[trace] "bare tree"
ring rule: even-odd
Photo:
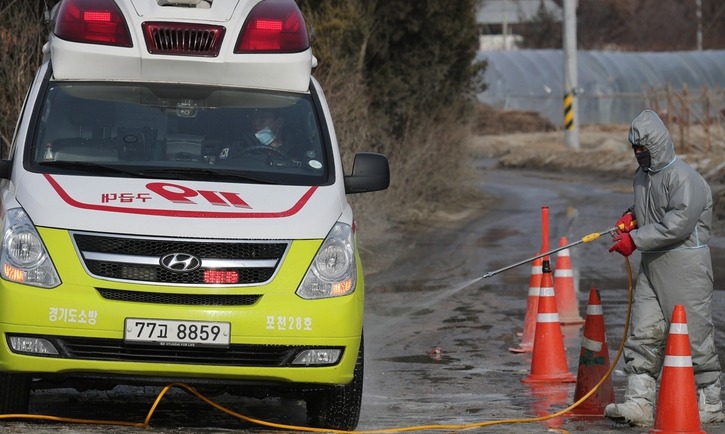
[[[25,93],[42,58],[41,49],[46,39],[47,31],[43,21],[44,2],[40,0],[29,1],[25,0],[11,0],[0,9],[0,68],[0,140],[5,147],[9,145],[16,121]],[[8,151],[4,148],[3,153]]]

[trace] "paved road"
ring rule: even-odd
[[[513,354],[507,349],[518,345],[517,331],[521,330],[525,313],[530,266],[523,266],[486,279],[472,282],[476,277],[534,255],[541,246],[541,206],[549,206],[551,249],[562,235],[572,242],[584,235],[606,229],[631,200],[629,181],[616,182],[591,176],[580,177],[495,170],[483,162],[481,188],[498,196],[497,205],[479,219],[464,227],[436,229],[407,246],[405,258],[385,273],[373,276],[368,301],[368,369],[364,412],[360,429],[371,429],[426,424],[472,424],[533,417],[561,410],[573,402],[575,384],[565,384],[534,391],[520,381],[531,371],[531,353]],[[570,251],[579,283],[578,297],[583,317],[589,288],[600,289],[612,363],[621,343],[628,298],[626,265],[622,257],[608,252],[609,240],[604,238],[590,244],[583,244]],[[498,425],[485,428],[485,432],[517,433],[546,432],[551,429],[575,433],[648,432],[600,419],[578,420],[563,417],[545,422]],[[570,372],[577,373],[581,344],[581,326],[564,326],[563,330]],[[613,379],[617,398],[622,400],[624,379],[618,369]],[[714,261],[722,264],[723,238],[714,240]],[[714,311],[721,311],[725,304],[725,291],[717,291]],[[717,324],[718,342],[724,345],[725,322],[720,318]],[[440,347],[443,356],[439,362],[426,354],[433,347]],[[725,432],[725,425],[704,427],[709,433]],[[630,260],[635,273],[638,258],[636,254]],[[725,277],[717,276],[720,283]]]
[[[446,224],[387,247],[401,250],[400,260],[367,279],[365,390],[359,431],[431,425],[445,431],[457,431],[444,425],[483,423],[493,421],[525,419],[563,409],[572,402],[575,384],[565,383],[534,390],[520,381],[531,369],[531,353],[515,354],[507,350],[517,345],[526,309],[530,265],[522,266],[486,279],[478,279],[481,275],[534,255],[541,246],[541,206],[549,206],[552,249],[561,235],[573,239],[608,228],[619,211],[629,204],[628,183],[585,177],[538,174],[494,169],[490,162],[481,162],[481,188],[500,197],[493,208],[466,226]],[[151,429],[131,427],[21,421],[0,423],[0,433],[162,433],[195,433],[264,432],[271,431],[220,412],[179,390],[172,390],[161,402],[151,418]],[[590,287],[600,289],[612,361],[621,341],[627,304],[627,276],[622,256],[607,253],[609,241],[605,239],[571,249],[572,261],[578,277],[578,297],[582,313]],[[32,398],[32,412],[72,417],[143,422],[159,389],[123,388],[108,392],[77,392],[69,390],[35,393]],[[529,422],[482,427],[478,432],[524,433],[548,432],[595,433],[647,432],[598,419],[578,420],[564,417],[542,422]],[[305,420],[302,403],[244,399],[222,395],[211,398],[238,413],[275,422],[300,425]],[[567,362],[571,372],[576,374],[581,341],[581,326],[564,326]],[[723,262],[724,238],[718,238],[713,242],[715,263]],[[725,349],[725,318],[717,323],[717,341]],[[715,311],[725,309],[725,291],[716,292]],[[614,383],[618,399],[622,398],[623,376],[615,374]],[[725,426],[707,427],[707,433],[725,433]],[[434,358],[429,353],[435,347],[441,350]]]

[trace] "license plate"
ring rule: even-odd
[[[152,319],[126,318],[124,332],[124,341],[132,343],[154,344],[164,346],[175,346],[192,347],[201,346],[228,347],[230,343],[230,322],[184,321]]]

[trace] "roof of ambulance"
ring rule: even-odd
[[[55,26],[47,44],[55,80],[102,80],[183,83],[260,88],[304,92],[309,89],[311,69],[317,63],[311,51],[304,20],[294,0],[63,0],[53,11]],[[280,32],[281,49],[277,45],[269,35],[275,31]],[[97,36],[93,31],[99,28],[112,34]]]

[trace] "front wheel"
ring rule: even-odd
[[[28,412],[30,392],[30,377],[20,375],[16,375],[4,373],[0,373],[0,414],[19,414]]]
[[[319,428],[349,431],[354,431],[358,424],[362,401],[364,364],[364,352],[362,337],[354,371],[353,379],[349,384],[318,391],[306,398],[308,419],[310,426]]]

